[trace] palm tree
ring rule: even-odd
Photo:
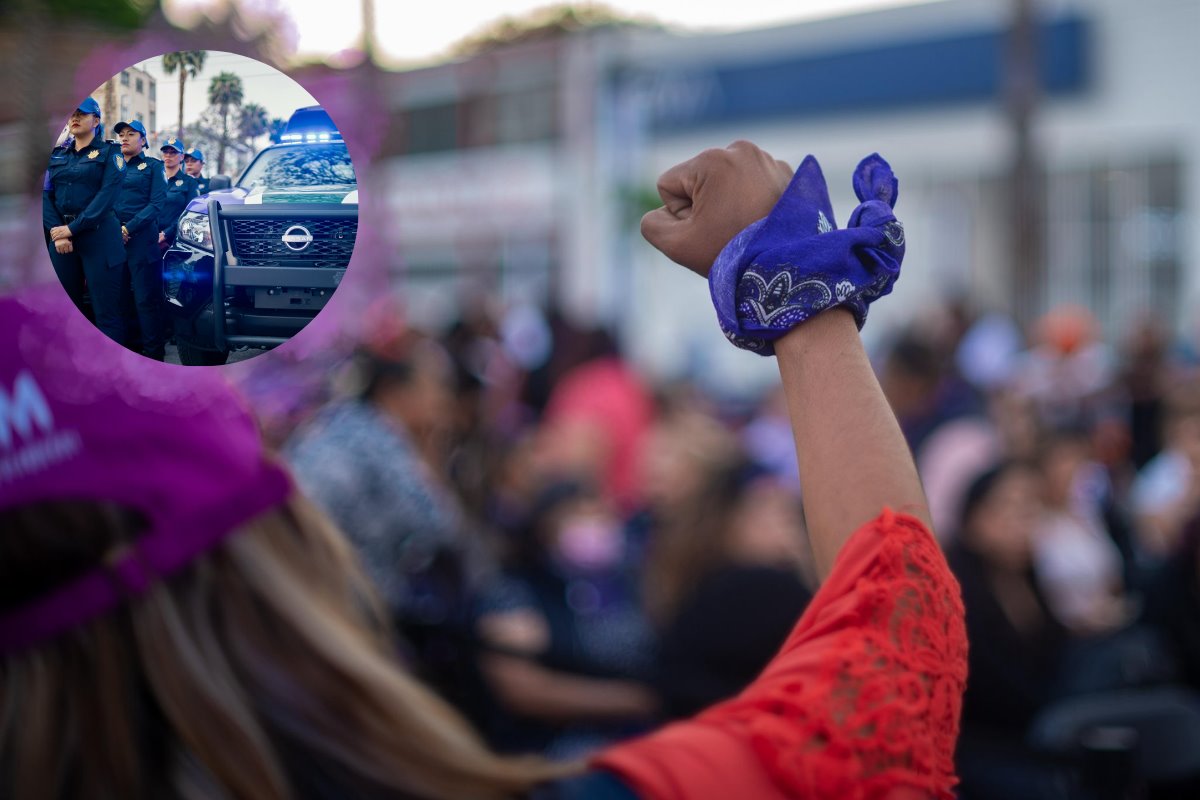
[[[254,140],[269,132],[270,128],[268,113],[264,107],[256,103],[246,103],[240,110],[238,120],[238,129],[239,137],[245,141],[248,145],[252,145]]]
[[[224,174],[224,160],[226,148],[229,143],[229,114],[232,109],[241,106],[244,97],[243,84],[241,78],[232,72],[222,72],[213,78],[209,86],[208,96],[210,105],[216,108],[222,119],[222,134],[218,149],[217,168],[217,174]]]
[[[206,51],[179,51],[164,54],[162,58],[162,65],[165,74],[170,75],[179,70],[179,112],[177,128],[177,135],[182,138],[184,129],[184,93],[186,80],[197,76],[203,69],[207,55]]]
[[[287,125],[286,121],[277,117],[270,120],[268,131],[271,141],[276,144],[281,142],[283,134],[286,130]]]

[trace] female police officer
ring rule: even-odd
[[[204,163],[204,155],[198,147],[194,147],[184,153],[184,166],[185,172],[196,180],[199,193],[202,195],[207,194],[209,190],[209,179],[203,175]]]
[[[124,325],[120,312],[125,256],[119,221],[114,211],[126,165],[119,146],[102,140],[100,107],[94,98],[88,96],[73,113],[68,123],[70,138],[52,151],[44,183],[43,202],[43,223],[47,233],[50,256],[59,279],[74,303],[82,310],[85,281],[89,293],[96,326],[108,337],[119,343],[125,342]]]
[[[116,210],[125,244],[137,324],[143,355],[161,361],[164,357],[164,326],[162,310],[163,296],[157,235],[159,231],[158,220],[165,199],[166,185],[161,161],[144,154],[147,130],[139,120],[120,121],[112,128],[121,141],[121,151],[127,166]]]
[[[189,202],[199,194],[196,181],[181,168],[184,145],[178,138],[171,137],[160,147],[165,167],[164,171],[167,187],[166,197],[159,218],[159,247],[164,251],[174,242],[177,222]]]

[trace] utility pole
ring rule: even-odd
[[[22,134],[14,145],[20,153],[17,185],[9,184],[7,174],[3,190],[7,193],[27,193],[32,189],[37,193],[27,198],[40,208],[42,179],[48,163],[49,150],[46,126],[48,118],[42,96],[43,77],[50,61],[52,24],[51,15],[44,4],[35,0],[18,0],[11,17],[21,28],[17,52],[8,63],[12,68],[6,77],[14,84]],[[45,246],[39,236],[24,236],[14,243],[10,255],[0,259],[0,286],[10,277],[19,285],[35,277],[38,264],[46,263]],[[57,108],[51,118],[55,125],[63,125],[70,112]],[[15,273],[8,275],[3,274],[6,264],[15,266]]]
[[[1010,308],[1019,324],[1026,325],[1038,313],[1045,275],[1045,199],[1044,176],[1033,138],[1032,126],[1039,95],[1037,32],[1033,0],[1013,0],[1013,19],[1009,37],[1005,67],[1005,103],[1013,144],[1013,158],[1008,180],[1008,219],[1010,227]]]
[[[370,65],[375,65],[377,48],[375,9],[374,0],[362,0],[362,23],[363,27],[362,48],[366,63]]]
[[[117,101],[116,97],[117,87],[116,85],[117,79],[115,76],[108,79],[104,85],[104,93],[103,119],[107,133],[111,133],[111,127],[119,120],[117,114]]]

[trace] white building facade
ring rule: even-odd
[[[893,296],[876,309],[867,335],[885,333],[950,295],[966,295],[976,307],[1007,309],[1022,301],[1026,317],[1066,301],[1090,307],[1113,338],[1141,315],[1154,314],[1182,332],[1194,327],[1190,310],[1200,299],[1200,203],[1200,120],[1189,75],[1200,74],[1200,56],[1188,41],[1200,26],[1200,3],[1182,0],[1044,2],[1036,8],[1040,93],[1030,132],[1045,178],[1045,248],[1035,286],[1015,286],[1005,182],[1013,164],[1014,138],[1003,100],[1012,5],[1002,0],[946,1],[737,34],[685,36],[649,29],[605,29],[505,48],[454,63],[397,75],[391,104],[402,116],[403,143],[388,172],[399,262],[394,279],[411,304],[432,316],[451,314],[464,279],[512,299],[554,300],[579,317],[615,323],[631,355],[652,372],[766,375],[774,369],[728,347],[717,330],[704,282],[667,261],[639,239],[636,220],[650,204],[657,174],[703,149],[749,138],[794,165],[809,152],[821,161],[841,224],[855,205],[849,178],[858,159],[877,150],[891,162],[901,182],[897,213],[908,229],[906,268]]]

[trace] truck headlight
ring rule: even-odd
[[[187,243],[206,250],[212,250],[212,239],[210,222],[207,214],[192,211],[188,211],[181,216],[177,225],[178,237]]]

